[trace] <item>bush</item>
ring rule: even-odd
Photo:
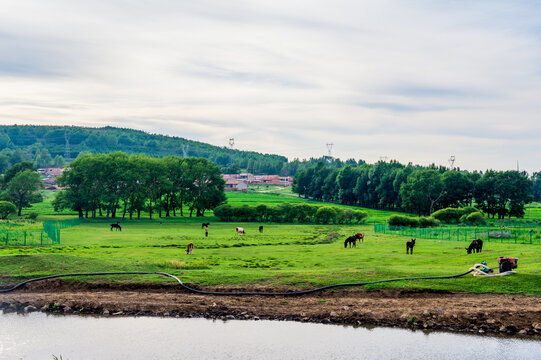
[[[461,217],[465,214],[464,213],[463,209],[457,208],[445,208],[437,211],[432,214],[431,216],[436,219],[442,222],[447,223],[455,224],[459,222]]]
[[[11,214],[15,213],[17,209],[16,208],[14,204],[8,201],[0,201],[0,219],[5,219]]]
[[[422,228],[436,227],[440,225],[440,221],[432,217],[420,217],[418,221],[419,223],[419,227]]]
[[[31,212],[26,215],[26,218],[32,220],[36,220],[39,215],[37,212]]]
[[[318,223],[322,224],[326,224],[330,222],[332,220],[336,218],[337,214],[336,210],[332,207],[324,206],[318,209],[315,215],[315,221]]]
[[[230,221],[232,217],[233,213],[233,209],[231,205],[226,204],[216,207],[213,212],[215,216],[219,217],[221,221]]]
[[[475,212],[479,212],[479,210],[474,207],[469,206],[462,208],[449,208],[441,209],[433,213],[431,216],[436,219],[444,223],[455,224],[459,223],[464,215],[468,215]]]
[[[467,225],[477,226],[486,224],[486,219],[482,213],[480,212],[474,212],[468,215],[464,215],[460,218],[461,222]]]
[[[419,227],[419,221],[418,219],[402,215],[393,215],[388,218],[388,223],[390,226],[407,227]]]

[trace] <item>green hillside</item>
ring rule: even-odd
[[[143,153],[148,155],[161,157],[169,155],[190,156],[207,158],[221,167],[225,170],[248,169],[257,173],[279,173],[287,162],[287,158],[279,155],[262,154],[257,152],[234,150],[176,137],[147,133],[143,131],[113,127],[93,128],[69,126],[5,125],[0,127],[0,156],[4,157],[4,162],[14,163],[23,160],[40,161],[44,165],[53,165],[54,158],[58,156],[66,157],[66,137],[69,141],[70,159],[74,159],[81,153],[107,153],[117,151],[122,151],[131,154]],[[2,162],[0,158],[0,168]]]

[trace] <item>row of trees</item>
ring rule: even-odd
[[[224,187],[225,183],[221,176],[220,168],[209,161],[201,158],[170,156],[163,158],[155,158],[144,155],[127,155],[121,151],[107,154],[90,154],[79,157],[74,161],[69,166],[57,180],[59,184],[68,188],[58,194],[53,202],[56,211],[68,208],[78,212],[79,216],[93,217],[106,215],[115,218],[120,208],[122,212],[122,219],[128,214],[131,219],[135,213],[139,219],[142,211],[148,211],[150,219],[157,210],[159,216],[184,215],[183,209],[188,207],[190,217],[195,212],[197,216],[203,216],[206,210],[214,208],[225,200]]]
[[[228,204],[221,205],[214,209],[214,215],[220,218],[221,221],[264,222],[292,223],[296,222],[301,223],[311,223],[326,224],[331,222],[339,224],[363,223],[368,215],[365,211],[341,208],[337,207],[312,205],[308,204],[295,204],[283,203],[275,206],[269,206],[262,204],[255,206],[244,205],[242,206],[232,206]]]
[[[433,166],[426,168],[410,164],[406,166],[395,161],[389,162],[381,161],[375,164],[365,164],[355,167],[347,165],[341,168],[330,168],[321,162],[314,166],[299,172],[294,180],[293,191],[302,196],[313,199],[374,208],[381,208],[414,212],[420,215],[429,215],[436,210],[449,207],[459,207],[475,205],[485,213],[493,217],[503,218],[507,216],[515,216],[520,217],[524,215],[524,205],[531,201],[532,181],[525,172],[509,171],[489,171],[482,173],[453,170]]]

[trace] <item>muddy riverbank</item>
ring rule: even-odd
[[[349,289],[332,290],[303,296],[218,296],[200,295],[189,293],[175,286],[143,285],[121,285],[90,283],[78,283],[53,280],[42,283],[30,284],[24,288],[10,293],[0,294],[0,308],[5,312],[27,312],[38,311],[83,314],[100,314],[109,316],[138,315],[185,317],[202,317],[216,319],[268,319],[323,323],[410,327],[422,329],[439,329],[485,333],[517,334],[537,337],[541,336],[541,298],[518,295],[457,293],[453,292],[388,289],[379,290]],[[242,291],[286,291],[292,289],[272,289],[253,286],[249,288],[213,288],[213,290]]]

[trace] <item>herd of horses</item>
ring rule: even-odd
[[[357,233],[353,235],[346,238],[344,242],[344,248],[352,247],[356,247],[357,242],[364,243],[364,233]],[[480,238],[472,241],[470,245],[466,248],[467,254],[476,253],[482,252],[483,242]],[[416,239],[412,239],[406,242],[406,254],[413,254],[413,249],[415,245]],[[235,235],[246,235],[245,229],[241,227],[235,227]],[[119,221],[115,224],[110,224],[110,229],[112,232],[114,228],[119,231],[123,231]],[[194,245],[192,242],[187,245],[186,254],[191,255],[193,251]],[[200,227],[206,229],[206,233],[208,236],[208,227],[211,223],[202,223]],[[259,227],[259,233],[263,233],[263,227],[261,224]]]

